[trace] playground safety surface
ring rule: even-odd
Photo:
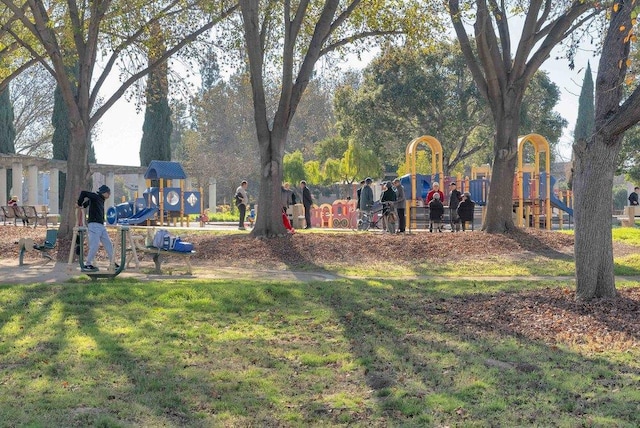
[[[128,269],[119,277],[131,276],[139,279],[186,278],[211,278],[295,280],[299,281],[332,280],[340,277],[324,267],[344,265],[365,267],[372,263],[390,263],[405,266],[453,261],[460,264],[459,279],[464,276],[465,261],[491,258],[495,260],[542,256],[567,260],[573,260],[573,235],[532,229],[501,235],[491,235],[479,232],[451,233],[417,233],[401,235],[382,234],[378,232],[354,232],[332,233],[313,230],[302,231],[290,236],[258,240],[242,230],[226,234],[209,234],[198,231],[181,231],[180,236],[185,241],[193,242],[197,252],[191,256],[193,275],[182,275],[184,264],[170,259],[163,267],[164,276],[151,273],[153,264],[148,257],[143,258],[139,271]],[[83,277],[76,262],[70,266],[66,262],[69,252],[69,243],[60,242],[57,250],[62,256],[57,263],[44,264],[37,252],[26,253],[25,266],[18,266],[18,239],[29,236],[37,243],[45,234],[44,228],[0,227],[0,263],[1,282],[21,283],[30,282],[63,282],[75,277]],[[616,243],[613,248],[616,255],[637,254],[637,248]],[[96,265],[101,267],[107,264],[101,249]],[[501,280],[514,278],[481,278]],[[528,275],[525,280],[536,280]],[[563,281],[572,278],[560,277]]]

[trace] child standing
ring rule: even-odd
[[[430,222],[429,229],[432,233],[435,226],[438,232],[442,232],[442,221],[444,214],[444,207],[440,199],[441,199],[439,192],[435,192],[429,204],[430,213],[429,214],[430,218]]]

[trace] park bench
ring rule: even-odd
[[[42,257],[46,259],[45,264],[54,259],[51,254],[56,247],[58,231],[57,229],[48,229],[43,243],[41,244],[34,243],[32,239],[28,238],[21,238],[19,242],[18,242],[20,250],[19,257],[19,264],[21,267],[24,263],[24,254],[33,250],[39,251]]]
[[[2,206],[0,208],[2,212],[4,223],[4,225],[6,225],[8,220],[9,221],[13,220],[14,225],[16,225],[16,214],[13,206]]]
[[[170,250],[166,250],[144,244],[145,237],[138,235],[136,235],[132,236],[133,246],[135,246],[135,250],[131,248],[127,250],[130,254],[130,256],[127,260],[127,267],[129,266],[130,262],[134,260],[138,253],[151,255],[155,265],[155,269],[154,273],[158,274],[162,274],[162,263],[170,258],[179,260],[185,263],[187,268],[187,274],[192,275],[192,267],[190,259],[193,254],[195,254],[195,251],[187,252],[182,252]]]
[[[42,216],[38,211],[35,206],[23,206],[24,215],[26,219],[31,223],[28,224],[33,224],[33,228],[37,227],[39,220],[45,220]]]

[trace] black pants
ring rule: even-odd
[[[405,208],[397,208],[398,220],[398,231],[401,232],[405,232],[406,225]]]
[[[308,205],[304,205],[305,211],[305,216],[306,228],[311,228],[311,205],[307,206]]]
[[[238,206],[240,218],[239,216],[239,226],[240,228],[244,228],[245,217],[246,213],[246,206],[245,204],[242,204],[238,205]]]

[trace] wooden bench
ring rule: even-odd
[[[187,274],[192,275],[192,266],[190,260],[191,257],[196,251],[186,252],[181,252],[161,249],[156,247],[144,245],[144,236],[131,236],[135,247],[135,253],[131,251],[136,257],[138,253],[151,255],[155,265],[155,274],[162,274],[162,270],[161,268],[162,262],[169,258],[176,258],[185,262],[187,267]],[[132,260],[131,256],[127,261],[127,267]]]
[[[14,225],[16,225],[16,214],[13,206],[2,206],[0,209],[2,212],[4,223],[4,225],[6,225],[8,220],[9,221],[13,220]]]
[[[48,205],[35,205],[34,207],[36,211],[39,223],[48,227],[50,223],[51,224],[59,224],[59,214],[54,213],[50,213]]]

